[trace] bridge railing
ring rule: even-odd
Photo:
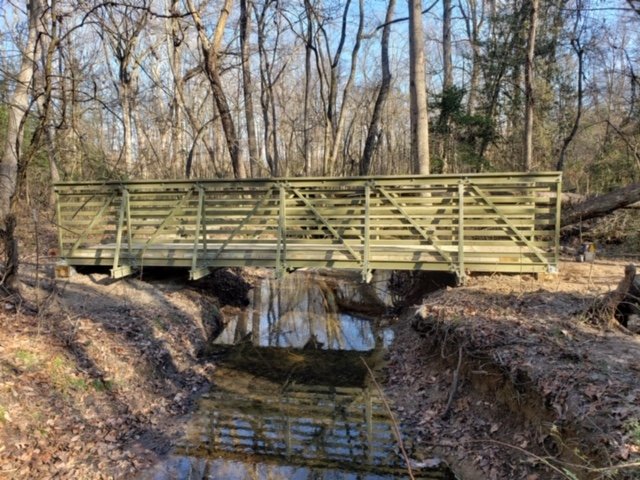
[[[61,254],[70,265],[109,265],[115,278],[147,266],[190,267],[192,279],[207,274],[211,267],[252,265],[274,267],[280,272],[290,268],[323,267],[362,269],[364,279],[368,278],[372,269],[438,270],[451,271],[462,277],[468,272],[539,272],[556,270],[558,263],[561,175],[552,173],[525,173],[333,178],[295,178],[232,180],[81,182],[55,184]]]

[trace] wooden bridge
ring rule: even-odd
[[[190,268],[190,278],[197,279],[207,274],[210,268],[255,265],[275,268],[278,273],[301,267],[324,267],[361,270],[363,279],[369,280],[372,269],[451,271],[462,280],[467,272],[506,272],[523,273],[556,271],[558,263],[561,179],[560,172],[520,173],[332,178],[292,178],[233,180],[96,182],[59,183],[55,186],[61,255],[70,266],[98,265],[111,267],[112,277],[120,278],[148,266]]]

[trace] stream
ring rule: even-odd
[[[166,461],[147,477],[156,480],[181,479],[279,479],[298,480],[360,479],[364,480],[408,478],[406,463],[401,455],[389,410],[371,378],[369,368],[379,377],[386,350],[393,340],[393,332],[383,321],[382,314],[391,301],[386,287],[387,277],[377,275],[369,285],[359,283],[356,278],[345,274],[326,275],[297,272],[278,280],[266,277],[249,293],[250,305],[224,314],[225,327],[210,346],[211,361],[216,365],[211,390],[200,398],[197,409],[188,419],[184,434]],[[414,477],[422,479],[450,479],[455,477],[444,467],[438,465],[420,469],[413,468]]]

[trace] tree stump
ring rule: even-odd
[[[626,326],[623,314],[620,311],[626,309],[625,305],[629,306],[629,300],[637,296],[638,291],[634,296],[634,291],[636,283],[636,268],[634,264],[630,264],[625,267],[625,272],[623,277],[614,291],[606,295],[588,310],[588,316],[593,322],[606,328],[615,329],[619,329]]]

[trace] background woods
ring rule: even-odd
[[[293,175],[395,174],[416,171],[448,172],[564,169],[566,187],[584,195],[640,181],[640,112],[638,105],[640,58],[640,19],[637,2],[584,0],[520,0],[512,2],[485,0],[437,0],[431,3],[371,0],[322,2],[315,0],[125,0],[113,2],[62,0],[32,0],[27,3],[1,2],[0,131],[2,182],[0,210],[6,215],[18,181],[27,198],[49,199],[50,179],[158,178]]]

